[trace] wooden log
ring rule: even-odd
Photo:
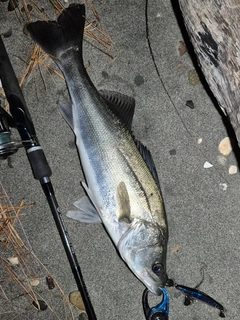
[[[180,6],[186,27],[202,70],[211,90],[216,98],[221,108],[229,118],[236,135],[240,147],[240,0],[179,0]]]

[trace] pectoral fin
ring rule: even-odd
[[[122,221],[121,220],[128,222],[129,224],[131,220],[130,215],[131,212],[130,207],[130,201],[129,196],[125,183],[122,181],[118,184],[117,189],[116,195],[118,206],[118,212],[117,210],[118,221]]]

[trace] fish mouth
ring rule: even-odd
[[[162,277],[160,278],[156,276],[154,278],[152,275],[147,269],[144,269],[143,277],[145,272],[145,280],[144,282],[149,291],[156,295],[161,295],[162,293],[162,292],[161,288],[165,287],[167,279],[167,275],[166,274]]]

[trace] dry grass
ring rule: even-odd
[[[74,319],[74,315],[70,304],[67,297],[54,277],[36,256],[32,250],[30,244],[22,226],[20,219],[23,211],[33,205],[24,205],[24,200],[17,206],[12,206],[1,184],[0,185],[0,265],[1,269],[0,284],[0,319],[8,317],[7,319],[20,319],[26,311],[31,314],[35,313],[36,309],[33,305],[33,300],[39,309],[39,300],[45,301],[51,314],[51,319]],[[55,285],[54,290],[49,290],[46,281],[46,277],[52,277]],[[35,287],[32,286],[32,280],[39,280],[39,285]]]
[[[51,78],[53,82],[55,82],[54,75],[56,75],[63,80],[64,80],[64,78],[60,72],[59,72],[54,68],[48,55],[42,51],[42,49],[37,45],[35,45],[33,50],[29,61],[24,61],[26,65],[26,67],[19,81],[20,87],[24,87],[23,86],[26,80],[30,78],[34,80],[35,89],[37,97],[38,97],[38,89],[37,80],[38,82],[37,71],[43,83],[45,90],[47,90],[47,87],[42,68],[44,68],[47,73]]]

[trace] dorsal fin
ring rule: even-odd
[[[149,150],[148,150],[146,146],[145,146],[138,140],[133,137],[134,139],[134,141],[141,155],[153,177],[160,191],[160,184],[156,168],[151,154]]]
[[[122,121],[128,129],[130,132],[131,130],[132,123],[135,107],[135,99],[133,98],[114,91],[110,91],[100,90],[99,92],[107,104],[111,109]]]

